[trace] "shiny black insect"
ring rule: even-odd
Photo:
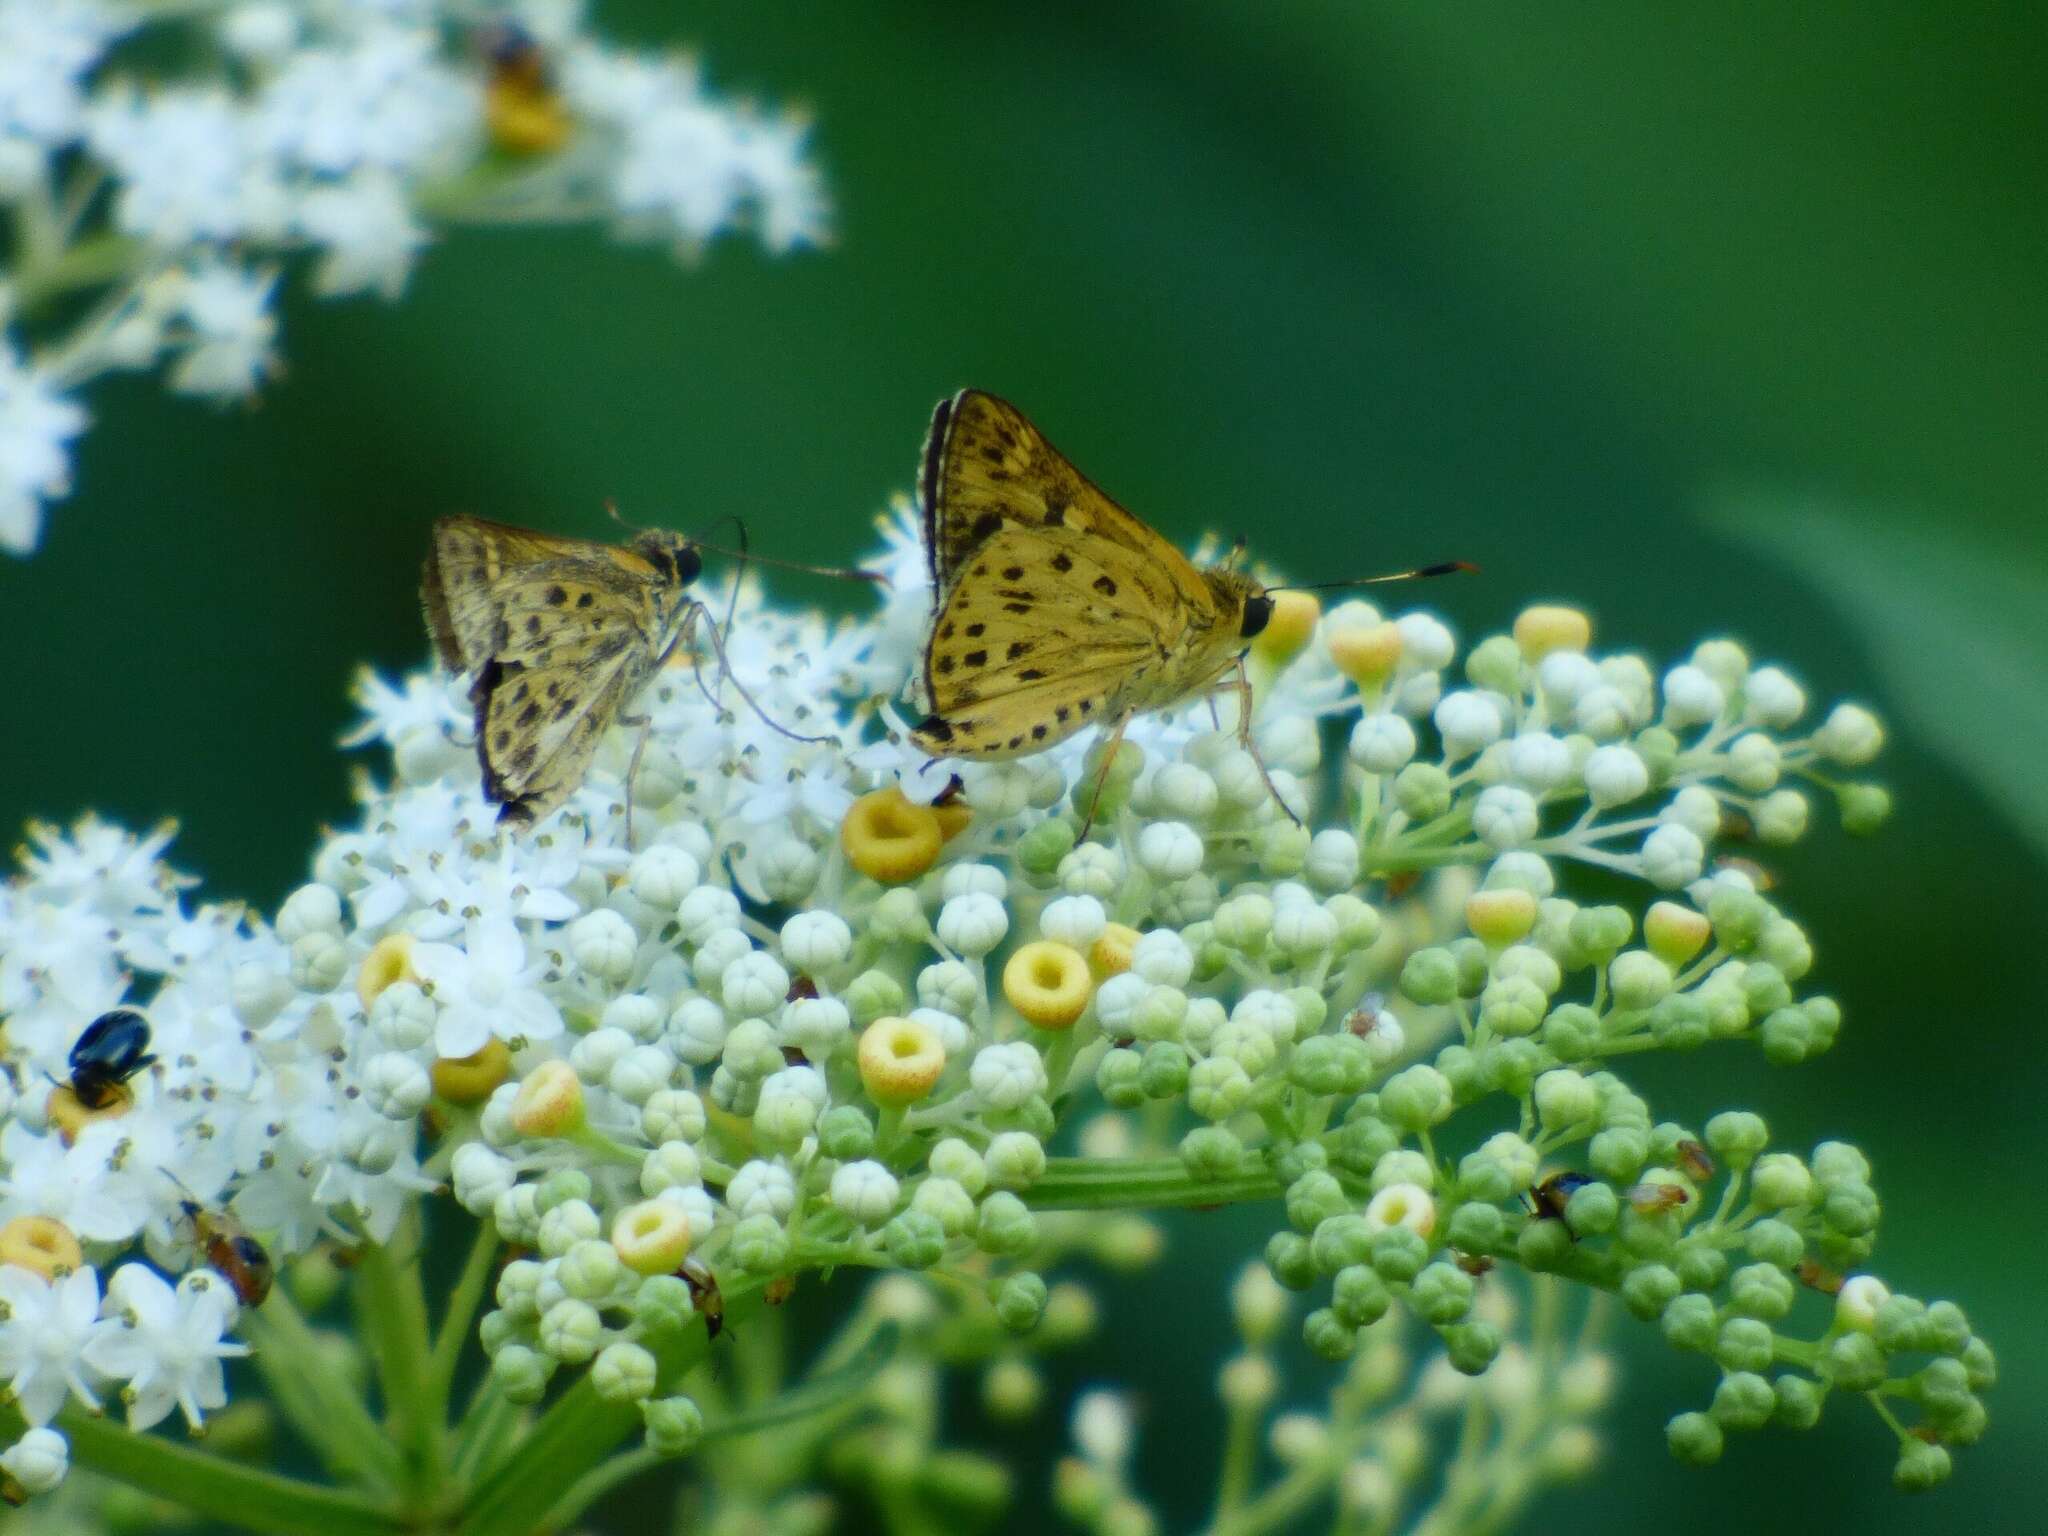
[[[208,1266],[225,1278],[244,1307],[259,1307],[269,1295],[275,1279],[275,1267],[266,1249],[224,1212],[207,1210],[192,1199],[181,1200],[181,1207],[192,1225]]]
[[[100,1015],[85,1030],[69,1052],[70,1087],[81,1105],[88,1110],[99,1110],[114,1102],[125,1082],[158,1060],[148,1051],[151,1033],[143,1014],[131,1009],[116,1009]]]
[[[1573,1171],[1563,1171],[1548,1176],[1525,1195],[1535,1220],[1553,1219],[1561,1222],[1576,1243],[1577,1236],[1566,1217],[1566,1207],[1572,1193],[1596,1181],[1589,1175]]]

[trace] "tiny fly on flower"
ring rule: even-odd
[[[1566,1206],[1573,1192],[1597,1181],[1590,1176],[1576,1171],[1566,1170],[1548,1175],[1525,1194],[1532,1218],[1538,1220],[1555,1220],[1562,1224],[1575,1243],[1579,1236],[1572,1228],[1566,1216]]]

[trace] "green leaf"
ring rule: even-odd
[[[1775,501],[1753,495],[1725,502],[1709,519],[1723,530],[1796,572],[1832,605],[1863,641],[1888,688],[1890,713],[1978,786],[2044,858],[2048,853],[2048,661],[2048,566],[2039,552],[1956,523],[1879,516],[1790,498]]]
[[[702,1442],[746,1434],[824,1412],[844,1404],[866,1387],[895,1354],[900,1338],[900,1327],[891,1321],[881,1324],[854,1355],[841,1364],[808,1377],[803,1384],[752,1410],[735,1414],[707,1428]]]

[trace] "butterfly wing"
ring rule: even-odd
[[[546,609],[557,606],[586,620],[598,600],[591,587],[621,592],[650,588],[660,574],[637,554],[595,541],[559,538],[466,515],[437,520],[422,578],[421,597],[427,625],[442,663],[451,671],[475,670],[495,655],[535,643],[550,620]],[[507,621],[515,608],[520,619],[539,617],[539,623],[515,635]],[[563,594],[558,604],[548,604],[549,588],[559,582]]]
[[[915,741],[938,756],[1011,757],[1043,749],[1106,717],[1118,714],[1177,646],[1188,616],[1170,576],[1124,547],[1069,527],[1007,527],[981,543],[961,569],[934,619],[925,654],[924,682],[931,713],[912,730]]]
[[[604,734],[653,669],[646,652],[632,644],[617,644],[563,665],[531,667],[494,658],[486,663],[472,689],[486,797],[500,805],[499,820],[525,828],[556,809],[580,785]]]
[[[984,391],[968,389],[937,406],[925,446],[920,483],[928,558],[936,595],[946,595],[965,563],[986,541],[1007,527],[1064,529],[1120,546],[1166,574],[1187,602],[1206,600],[1206,589],[1196,568],[1169,542],[1102,492],[1053,447],[1016,407]]]

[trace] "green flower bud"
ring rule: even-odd
[[[600,1300],[612,1291],[624,1274],[624,1267],[617,1250],[610,1242],[600,1239],[587,1239],[575,1243],[561,1260],[557,1270],[559,1281],[567,1295],[586,1301]]]
[[[1485,1372],[1499,1355],[1503,1340],[1499,1329],[1487,1322],[1476,1321],[1452,1325],[1442,1331],[1447,1358],[1454,1369],[1467,1376],[1476,1376]]]
[[[1734,1171],[1747,1170],[1769,1143],[1768,1127],[1760,1116],[1744,1111],[1727,1111],[1715,1115],[1705,1124],[1704,1139],[1709,1149],[1722,1164]]]
[[[1134,1108],[1146,1101],[1143,1054],[1131,1048],[1117,1047],[1104,1054],[1096,1067],[1095,1084],[1107,1103],[1118,1108]]]
[[[1469,1000],[1478,998],[1489,982],[1491,958],[1484,944],[1476,938],[1466,937],[1453,940],[1448,948],[1458,967],[1458,996]]]
[[[817,1129],[819,1149],[826,1156],[839,1161],[857,1161],[870,1156],[874,1145],[874,1126],[868,1115],[859,1107],[849,1104],[832,1107],[820,1120]]]
[[[1833,1387],[1846,1392],[1867,1392],[1881,1386],[1889,1375],[1888,1362],[1882,1349],[1869,1334],[1857,1332],[1838,1335],[1828,1341],[1822,1360],[1821,1374]]]
[[[1414,1279],[1427,1262],[1430,1249],[1428,1240],[1409,1228],[1402,1226],[1390,1226],[1374,1234],[1372,1245],[1372,1267],[1386,1280],[1396,1283],[1405,1283]]]
[[[869,931],[878,938],[888,943],[903,943],[921,941],[930,930],[920,898],[915,890],[907,886],[900,886],[883,892],[871,910],[869,918]]]
[[[1727,1370],[1756,1372],[1768,1369],[1774,1353],[1774,1337],[1768,1324],[1751,1317],[1733,1317],[1723,1323],[1715,1341],[1714,1352],[1716,1360]]]
[[[1260,872],[1268,878],[1285,879],[1299,875],[1304,867],[1312,839],[1310,829],[1285,820],[1271,822],[1256,835],[1255,852]]]
[[[596,1308],[581,1299],[565,1298],[548,1307],[539,1320],[538,1344],[546,1354],[563,1363],[579,1364],[593,1358],[605,1335],[602,1320]]]
[[[1467,1200],[1497,1207],[1512,1197],[1516,1183],[1509,1169],[1497,1158],[1482,1149],[1468,1154],[1460,1161],[1457,1178],[1457,1188],[1460,1195]]]
[[[1780,1425],[1795,1430],[1811,1429],[1820,1419],[1825,1396],[1818,1384],[1808,1378],[1787,1373],[1777,1377],[1773,1385],[1775,1400],[1773,1417]]]
[[[1849,1237],[1860,1237],[1875,1231],[1881,1211],[1876,1195],[1867,1185],[1841,1184],[1828,1193],[1821,1209],[1823,1220],[1836,1232]]]
[[[1399,1133],[1389,1124],[1375,1115],[1365,1115],[1349,1121],[1332,1134],[1328,1144],[1329,1155],[1338,1168],[1356,1175],[1368,1175],[1384,1155],[1398,1145]]]
[[[653,1354],[639,1344],[621,1341],[606,1346],[598,1355],[590,1374],[593,1387],[599,1397],[611,1402],[638,1402],[650,1398],[656,1386],[658,1364]]]
[[[1814,1049],[1814,1035],[1809,1018],[1801,1008],[1787,1006],[1775,1009],[1765,1017],[1759,1031],[1759,1040],[1764,1056],[1772,1065],[1787,1066],[1796,1065],[1807,1059]]]
[[[1006,1256],[1016,1256],[1028,1250],[1036,1240],[1036,1225],[1031,1212],[1013,1192],[999,1190],[984,1197],[976,1227],[976,1245],[985,1252]]]
[[[1713,891],[1707,903],[1707,915],[1713,927],[1715,938],[1720,947],[1734,954],[1745,954],[1755,945],[1769,916],[1769,908],[1762,896],[1726,885]]]
[[[1475,645],[1466,657],[1465,675],[1477,687],[1508,695],[1519,695],[1523,686],[1523,662],[1521,650],[1512,636],[1495,634]]]
[[[1471,1310],[1474,1294],[1474,1279],[1450,1263],[1439,1261],[1429,1265],[1416,1276],[1408,1296],[1408,1305],[1421,1320],[1440,1328],[1462,1322]]]
[[[508,1344],[491,1359],[491,1372],[510,1403],[527,1405],[538,1402],[544,1394],[557,1363],[555,1359],[525,1345]]]
[[[695,1317],[695,1309],[690,1288],[685,1280],[675,1275],[658,1275],[642,1280],[634,1296],[633,1317],[647,1337],[659,1339],[677,1336]]]
[[[1269,1237],[1264,1253],[1266,1265],[1276,1282],[1289,1290],[1302,1291],[1313,1285],[1318,1277],[1308,1238],[1292,1231],[1278,1231]]]
[[[1330,1160],[1327,1151],[1318,1142],[1304,1141],[1283,1145],[1271,1157],[1272,1168],[1276,1178],[1283,1184],[1290,1184],[1311,1172],[1327,1169]]]
[[[1333,1284],[1331,1309],[1342,1323],[1353,1328],[1369,1327],[1385,1314],[1391,1304],[1391,1294],[1385,1282],[1374,1268],[1362,1264],[1344,1267],[1336,1272]]]
[[[1538,1076],[1533,1086],[1533,1100],[1539,1119],[1546,1129],[1556,1131],[1580,1125],[1592,1119],[1598,1106],[1597,1090],[1588,1078],[1570,1069],[1556,1069]]]
[[[1519,1261],[1532,1272],[1554,1272],[1566,1264],[1572,1251],[1572,1234],[1561,1221],[1531,1219],[1526,1222],[1517,1236],[1516,1251]]]
[[[1788,1223],[1772,1217],[1758,1222],[1750,1228],[1746,1240],[1747,1251],[1761,1264],[1779,1270],[1789,1271],[1804,1257],[1804,1241],[1798,1230]]]
[[[1137,1040],[1166,1042],[1180,1039],[1189,1001],[1185,993],[1173,986],[1156,985],[1148,990],[1131,1014],[1129,1028]]]
[[[1675,1348],[1691,1352],[1705,1353],[1714,1347],[1718,1334],[1716,1310],[1711,1298],[1697,1293],[1688,1292],[1675,1297],[1664,1309],[1659,1320],[1660,1328],[1668,1342]]]
[[[509,1342],[525,1342],[526,1322],[515,1318],[500,1308],[484,1313],[478,1324],[480,1342],[487,1355],[493,1356]]]
[[[1575,969],[1589,965],[1604,965],[1627,944],[1634,930],[1633,918],[1626,909],[1612,905],[1580,909],[1571,919],[1568,930],[1569,951],[1565,961]]]
[[[1892,1295],[1878,1305],[1872,1323],[1872,1333],[1882,1348],[1889,1354],[1903,1353],[1928,1347],[1922,1335],[1926,1310],[1923,1303],[1910,1295]]]
[[[917,1470],[915,1493],[919,1507],[933,1507],[959,1512],[961,1529],[985,1529],[1012,1499],[1012,1480],[1006,1467],[988,1457],[962,1450],[942,1450],[923,1455]],[[823,1536],[827,1527],[821,1524],[815,1532],[791,1533],[791,1536]]]
[[[994,1301],[994,1310],[1001,1325],[1012,1333],[1025,1333],[1036,1327],[1045,1309],[1048,1287],[1039,1275],[1027,1271],[1009,1275],[1000,1282]]]
[[[1206,1182],[1229,1178],[1241,1171],[1244,1160],[1244,1146],[1235,1134],[1222,1126],[1203,1126],[1190,1131],[1180,1142],[1179,1153],[1184,1165],[1195,1179]]]
[[[1450,1085],[1442,1073],[1425,1064],[1418,1064],[1402,1070],[1387,1081],[1380,1090],[1381,1111],[1387,1120],[1404,1130],[1415,1132],[1424,1130],[1448,1117],[1454,1106]]]
[[[1752,1371],[1735,1371],[1723,1377],[1714,1394],[1710,1411],[1714,1421],[1727,1431],[1755,1431],[1771,1421],[1777,1406],[1777,1399],[1770,1382],[1763,1376]]]
[[[685,1395],[651,1400],[642,1403],[642,1413],[647,1447],[659,1456],[673,1458],[690,1454],[701,1440],[704,1428],[703,1414],[697,1404]]]
[[[1666,1265],[1651,1263],[1637,1266],[1624,1275],[1620,1289],[1621,1300],[1633,1315],[1645,1321],[1662,1316],[1682,1292],[1682,1283],[1676,1273]]]
[[[1501,1036],[1525,1036],[1533,1033],[1543,1022],[1548,1001],[1544,993],[1535,983],[1524,978],[1509,978],[1496,981],[1485,987],[1480,996],[1479,1026]]]
[[[573,1201],[588,1204],[592,1191],[592,1182],[587,1174],[578,1169],[559,1169],[543,1178],[536,1189],[536,1207],[541,1213],[546,1214]],[[593,1223],[592,1231],[599,1230]]]
[[[1074,823],[1059,817],[1053,817],[1039,822],[1023,835],[1016,844],[1016,856],[1019,866],[1031,875],[1048,879],[1055,873],[1061,861],[1073,848],[1077,840],[1077,829]]]
[[[1349,1201],[1337,1179],[1326,1171],[1312,1169],[1290,1184],[1286,1192],[1286,1205],[1289,1222],[1298,1231],[1309,1234],[1322,1220],[1347,1212]]]
[[[1807,1015],[1813,1033],[1808,1055],[1814,1055],[1831,1048],[1838,1034],[1841,1022],[1841,1011],[1839,1003],[1831,997],[1817,996],[1805,999],[1800,1006]]]
[[[1960,1356],[1971,1340],[1970,1324],[1961,1308],[1951,1301],[1938,1300],[1928,1305],[1925,1320],[1926,1347],[1947,1355]]]
[[[1893,1485],[1902,1492],[1925,1492],[1945,1482],[1952,1472],[1952,1458],[1946,1447],[1909,1436],[1902,1441],[1899,1457],[1893,1469]]]
[[[1458,996],[1459,967],[1455,957],[1448,948],[1432,947],[1419,950],[1409,956],[1403,966],[1398,983],[1401,993],[1418,1004],[1429,1006],[1447,1005]]]
[[[1341,892],[1325,900],[1324,907],[1338,922],[1337,947],[1339,953],[1350,953],[1369,948],[1377,941],[1382,925],[1379,913],[1369,904],[1349,892]]]
[[[1600,1032],[1598,1016],[1589,1008],[1580,1004],[1565,1004],[1552,1009],[1543,1022],[1542,1037],[1544,1044],[1561,1060],[1567,1062],[1582,1060],[1590,1055]]]
[[[742,1218],[733,1228],[729,1249],[735,1263],[750,1274],[770,1276],[782,1273],[789,1266],[790,1244],[787,1233],[772,1216],[758,1214]]]
[[[1188,1088],[1188,1101],[1191,1109],[1199,1116],[1214,1121],[1226,1120],[1244,1108],[1254,1090],[1251,1078],[1240,1063],[1228,1057],[1214,1056],[1197,1062],[1191,1070]]]
[[[1963,1348],[1958,1357],[1965,1367],[1969,1384],[1973,1391],[1983,1392],[1996,1385],[1998,1372],[1995,1354],[1982,1339],[1973,1337]]]
[[[1468,1047],[1457,1042],[1442,1047],[1433,1063],[1448,1084],[1454,1106],[1472,1102],[1488,1091],[1488,1084],[1481,1070],[1480,1058]]]
[[[1708,1006],[1696,996],[1689,994],[1673,994],[1665,997],[1650,1010],[1648,1021],[1654,1038],[1661,1048],[1678,1051],[1697,1049],[1712,1039]]]
[[[1673,1456],[1682,1463],[1695,1466],[1706,1466],[1717,1462],[1723,1453],[1725,1442],[1723,1432],[1714,1419],[1707,1414],[1695,1411],[1682,1413],[1669,1420],[1666,1427],[1667,1445]]]
[[[1948,1358],[1937,1358],[1912,1376],[1911,1385],[1923,1405],[1933,1415],[1942,1420],[1954,1419],[1967,1410],[1975,1400],[1969,1389],[1967,1371],[1959,1361]],[[1880,1329],[1878,1336],[1881,1344],[1884,1338]]]
[[[912,1208],[898,1211],[883,1228],[883,1248],[890,1262],[902,1270],[929,1270],[946,1256],[946,1230],[934,1212]]]
[[[1445,814],[1452,803],[1452,787],[1449,775],[1438,763],[1410,762],[1395,776],[1392,795],[1400,810],[1416,823],[1430,821]]]
[[[1004,1356],[991,1363],[983,1377],[982,1402],[989,1414],[998,1420],[1017,1422],[1029,1418],[1043,1401],[1044,1387],[1042,1377],[1028,1361],[1014,1356]]]
[[[1763,959],[1747,963],[1742,973],[1742,989],[1752,1015],[1760,1017],[1775,1009],[1790,1005],[1793,1000],[1792,990],[1776,966]]]
[[[1418,1150],[1397,1147],[1384,1156],[1373,1169],[1370,1180],[1372,1192],[1376,1194],[1395,1184],[1412,1184],[1426,1191],[1434,1190],[1435,1174],[1430,1159]]]
[[[1607,1184],[1596,1182],[1580,1186],[1569,1195],[1565,1209],[1565,1221],[1570,1230],[1581,1237],[1603,1235],[1613,1230],[1618,1219],[1620,1203],[1614,1190]]]
[[[1373,1234],[1362,1216],[1354,1213],[1345,1213],[1326,1218],[1317,1224],[1311,1236],[1310,1249],[1312,1262],[1319,1273],[1332,1276],[1342,1269],[1369,1264],[1373,1249]]]
[[[1498,1206],[1478,1203],[1466,1203],[1458,1207],[1451,1215],[1445,1229],[1445,1237],[1449,1246],[1467,1253],[1493,1253],[1504,1243],[1506,1236],[1506,1222],[1504,1214]]]
[[[1747,1030],[1751,1022],[1751,1015],[1737,976],[1730,973],[1731,965],[1718,968],[1693,993],[1707,1011],[1709,1031],[1716,1040],[1735,1038]]]
[[[1213,919],[1217,941],[1240,954],[1255,956],[1262,954],[1272,929],[1274,906],[1271,898],[1257,891],[1246,891],[1221,903]]]
[[[1787,918],[1776,916],[1766,926],[1759,940],[1757,953],[1789,980],[1796,980],[1808,973],[1813,965],[1813,953],[1809,940],[1798,924]]]
[[[1875,784],[1848,784],[1837,791],[1837,804],[1844,830],[1855,836],[1867,836],[1877,832],[1890,817],[1893,802],[1889,791]]]
[[[1752,1171],[1751,1196],[1760,1205],[1768,1209],[1790,1209],[1810,1204],[1817,1195],[1815,1181],[1804,1163],[1792,1153],[1769,1153],[1758,1158]]]
[[[1848,1142],[1828,1141],[1817,1145],[1811,1160],[1813,1175],[1823,1188],[1830,1189],[1842,1184],[1868,1185],[1871,1175],[1870,1164],[1858,1148]]]
[[[1297,1046],[1288,1065],[1288,1079],[1312,1094],[1323,1096],[1351,1095],[1360,1091],[1371,1081],[1374,1065],[1366,1041],[1347,1032],[1335,1035],[1312,1035]]]
[[[1646,950],[1628,950],[1617,955],[1609,966],[1609,980],[1616,1006],[1631,1011],[1647,1010],[1665,998],[1673,985],[1673,971],[1663,960]]]
[[[1653,725],[1639,732],[1633,742],[1634,749],[1648,770],[1652,787],[1660,787],[1668,781],[1680,751],[1680,742],[1675,733],[1662,725]]]
[[[1679,1244],[1675,1253],[1675,1266],[1687,1290],[1704,1293],[1717,1289],[1726,1278],[1729,1262],[1721,1250],[1699,1240],[1689,1240]]]
[[[1631,1183],[1647,1163],[1650,1151],[1649,1138],[1640,1130],[1615,1128],[1601,1131],[1592,1138],[1588,1147],[1588,1162],[1594,1175],[1613,1184]]]
[[[1310,1351],[1320,1358],[1334,1363],[1347,1360],[1355,1353],[1357,1346],[1357,1329],[1343,1322],[1331,1307],[1322,1307],[1312,1311],[1304,1318],[1303,1339]]]
[[[894,977],[883,971],[871,969],[854,978],[842,995],[855,1025],[864,1028],[879,1018],[901,1014],[905,1008],[906,996],[901,985]]]

